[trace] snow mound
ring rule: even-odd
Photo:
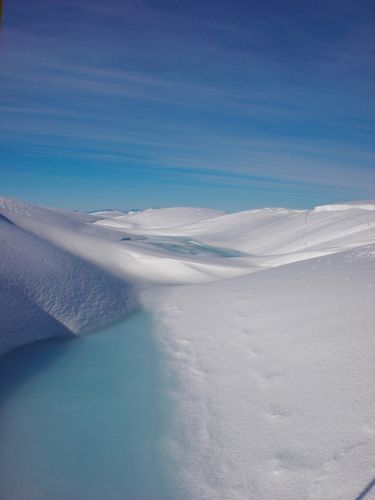
[[[0,219],[0,254],[0,279],[1,283],[0,296],[0,355],[20,345],[52,336],[66,336],[96,328],[122,315],[132,308],[136,299],[136,292],[130,284],[51,244],[9,222],[3,215]]]
[[[189,493],[185,498],[226,499],[246,500],[250,498],[265,500],[336,499],[355,499],[372,479],[375,456],[375,388],[372,382],[375,377],[374,351],[375,245],[293,264],[221,282],[160,290],[158,295],[148,293],[144,299],[155,312],[160,341],[170,356],[166,377],[170,382],[170,396],[177,409],[166,444],[173,462],[179,466],[179,480]]]

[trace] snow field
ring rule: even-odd
[[[18,346],[49,336],[67,336],[98,328],[129,312],[139,302],[154,316],[153,335],[165,354],[164,367],[165,390],[174,407],[162,445],[187,500],[303,499],[342,500],[357,498],[373,480],[375,455],[374,329],[375,269],[375,206],[372,201],[319,207],[313,210],[262,209],[230,214],[205,209],[175,208],[126,213],[107,211],[87,215],[32,206],[14,200],[0,199],[0,299],[0,354]]]

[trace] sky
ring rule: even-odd
[[[369,0],[105,0],[5,0],[0,46],[0,194],[39,204],[81,210],[138,208],[183,205],[219,208],[231,211],[268,206],[309,208],[320,204],[375,198],[375,127],[374,84],[375,4]]]

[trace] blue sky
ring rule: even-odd
[[[52,0],[19,0],[6,2],[0,44],[0,145],[1,151],[0,190],[2,194],[41,204],[86,210],[111,207],[121,208],[183,205],[206,206],[235,210],[264,206],[309,207],[318,204],[375,197],[374,137],[375,129],[374,89],[374,3],[362,0],[232,1]]]

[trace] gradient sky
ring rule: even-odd
[[[185,205],[214,207],[235,210],[264,206],[310,207],[317,204],[375,198],[374,136],[375,132],[374,79],[374,39],[375,5],[373,0],[253,0],[158,0],[5,0],[3,28],[0,38],[0,150],[0,194],[41,204],[87,210],[93,209]]]

